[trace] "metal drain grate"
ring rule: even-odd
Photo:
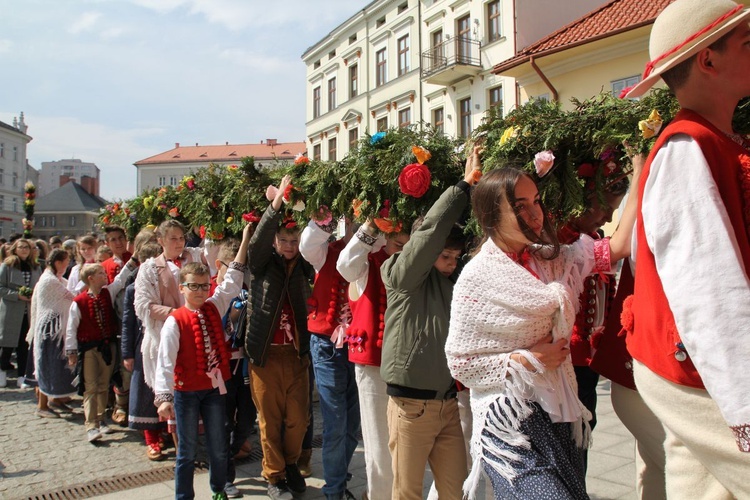
[[[83,499],[116,492],[171,480],[174,478],[174,467],[171,465],[166,467],[94,481],[87,483],[71,486],[58,490],[34,495],[26,498],[28,500],[64,500]],[[197,471],[204,467],[196,467]]]
[[[109,478],[71,486],[61,489],[25,497],[24,500],[73,500],[89,498],[162,482],[174,480],[174,464],[160,468]],[[249,456],[236,462],[242,463],[262,460],[262,448],[256,441]],[[197,461],[195,465],[195,473],[208,472],[208,463],[203,461]],[[318,435],[313,438],[312,444],[313,448],[322,448],[322,435]]]

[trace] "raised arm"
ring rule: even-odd
[[[631,246],[633,229],[637,215],[638,188],[640,177],[646,158],[641,154],[637,154],[632,157],[633,167],[633,174],[630,191],[617,228],[609,241],[610,249],[610,261],[614,263],[625,257],[629,257],[631,253]]]
[[[251,273],[255,274],[263,270],[270,260],[273,253],[273,246],[274,238],[278,228],[281,217],[280,211],[283,200],[283,194],[286,188],[291,183],[291,177],[287,175],[283,178],[274,198],[269,206],[264,213],[250,241],[247,254],[247,260]]]

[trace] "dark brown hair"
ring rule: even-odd
[[[694,62],[698,59],[696,54],[678,64],[674,67],[664,72],[661,77],[672,92],[680,89],[687,81],[690,75]],[[726,47],[728,39],[733,31],[723,36],[709,46],[708,48],[717,52],[723,52]]]
[[[480,249],[484,242],[491,238],[501,238],[502,229],[500,226],[503,210],[507,210],[507,205],[513,206],[515,200],[515,187],[522,176],[534,181],[526,172],[513,168],[507,167],[492,170],[483,176],[472,192],[472,209],[483,234],[482,240],[476,248]],[[542,204],[543,218],[543,231],[541,237],[537,236],[520,215],[516,214],[519,227],[529,241],[552,248],[553,252],[544,252],[543,258],[551,260],[558,256],[560,247],[555,231]]]

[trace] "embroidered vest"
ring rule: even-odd
[[[213,388],[211,380],[206,373],[204,348],[202,332],[198,331],[200,327],[195,320],[196,313],[184,306],[171,313],[177,322],[180,333],[180,343],[175,366],[174,374],[175,390],[186,391],[192,391],[209,390]],[[229,362],[231,355],[225,342],[221,316],[215,306],[207,302],[201,309],[211,327],[210,337],[211,349],[215,349],[219,357],[219,367],[224,381],[228,381],[231,377]],[[221,339],[216,346],[215,338]],[[199,359],[198,353],[202,354]]]
[[[308,328],[310,332],[331,337],[334,329],[338,326],[342,307],[348,300],[348,283],[336,269],[337,260],[345,244],[342,239],[329,244],[326,260],[320,271],[316,275],[312,295],[308,300],[311,310],[308,316]]]
[[[702,380],[690,358],[680,361],[675,357],[680,339],[661,281],[657,273],[654,256],[647,245],[641,213],[643,191],[655,154],[672,135],[687,134],[697,141],[711,169],[712,175],[731,222],[746,272],[750,267],[750,243],[746,224],[748,215],[745,210],[741,177],[742,168],[740,156],[744,155],[749,163],[748,152],[728,138],[699,115],[689,110],[681,110],[657,141],[644,168],[639,187],[638,218],[636,224],[637,247],[634,296],[630,304],[632,315],[632,325],[628,328],[627,347],[633,357],[643,363],[655,373],[677,384],[698,388],[704,388]],[[684,189],[695,188],[688,186]]]
[[[384,318],[386,307],[386,293],[380,272],[380,268],[388,256],[382,248],[379,252],[368,254],[369,267],[367,284],[363,294],[355,301],[350,301],[350,306],[352,313],[352,321],[347,333],[347,338],[349,349],[349,361],[359,364],[375,366],[380,366],[383,340],[384,324]]]
[[[77,333],[77,339],[79,343],[98,342],[96,341],[109,340],[115,336],[116,330],[115,312],[112,306],[111,298],[108,290],[104,287],[96,297],[89,297],[88,292],[85,291],[76,296],[74,299],[81,313],[81,317]]]

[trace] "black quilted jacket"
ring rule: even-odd
[[[247,262],[252,279],[245,341],[246,356],[252,364],[263,367],[267,360],[267,355],[280,315],[283,295],[287,293],[293,310],[295,327],[295,342],[300,358],[309,355],[310,335],[307,326],[307,300],[310,295],[314,274],[314,268],[300,256],[289,266],[283,257],[276,252],[273,246],[275,236],[282,215],[269,205],[264,214],[249,244]]]

